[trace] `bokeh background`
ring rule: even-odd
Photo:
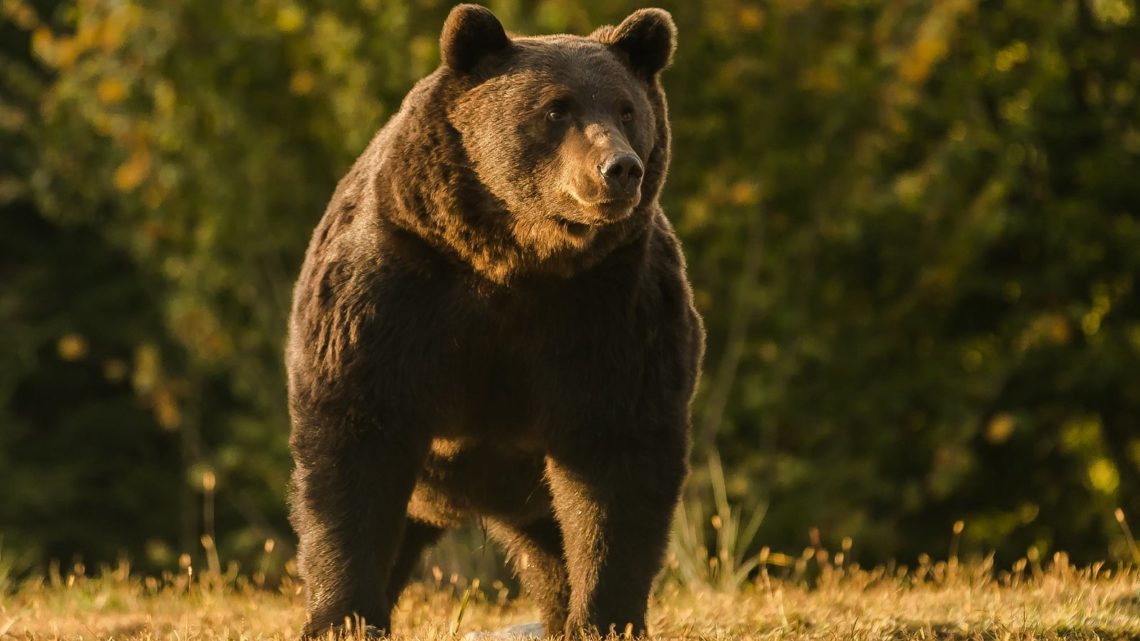
[[[767,563],[796,557],[806,544],[841,549],[864,564],[950,554],[997,555],[998,562],[1067,550],[1076,561],[1128,560],[1136,548],[1124,524],[1140,520],[1140,26],[1133,0],[892,1],[805,0],[662,2],[680,26],[679,52],[666,76],[676,152],[663,203],[683,240],[710,348],[694,413],[694,471],[680,516],[673,569],[706,555],[743,572],[765,545]],[[166,2],[1,0],[0,57],[0,564],[10,573],[42,571],[52,559],[99,564],[126,557],[148,571],[176,567],[183,553],[263,565],[292,553],[283,495],[289,468],[281,347],[291,289],[307,240],[336,182],[414,83],[438,64],[438,33],[450,3],[432,0],[192,0]],[[620,20],[638,4],[611,0],[491,1],[506,26],[520,33],[587,32]],[[477,530],[456,542],[455,563],[478,563],[488,555]]]

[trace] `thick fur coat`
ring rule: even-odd
[[[293,461],[291,504],[309,616],[305,635],[319,635],[355,617],[382,633],[390,629],[390,611],[423,551],[447,528],[480,517],[508,551],[525,588],[540,607],[547,635],[644,631],[650,585],[662,564],[671,518],[687,468],[689,408],[703,350],[703,327],[694,309],[679,244],[657,201],[670,157],[666,101],[658,77],[674,50],[675,26],[664,10],[639,10],[616,27],[603,27],[590,36],[509,36],[491,12],[473,4],[455,7],[442,30],[440,69],[418,83],[338,186],[314,234],[296,286],[287,349]]]

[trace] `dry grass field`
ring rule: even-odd
[[[823,561],[810,575],[773,569],[731,590],[681,587],[666,578],[656,593],[651,610],[652,631],[657,639],[881,640],[1140,639],[1140,572],[1124,567],[1075,568],[1060,555],[1045,567],[1024,560],[1008,571],[995,570],[984,563],[969,567],[927,561],[917,567],[867,570]],[[0,597],[0,639],[36,641],[62,639],[137,641],[149,640],[198,641],[294,639],[304,617],[298,586],[287,578],[278,590],[257,589],[249,579],[189,573],[162,579],[133,577],[125,567],[88,577],[81,571],[23,583]],[[490,629],[533,619],[535,612],[525,601],[511,599],[500,585],[474,590],[463,581],[417,584],[403,596],[394,618],[395,639],[452,639],[474,630]]]

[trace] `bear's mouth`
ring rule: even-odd
[[[594,225],[573,220],[563,217],[558,217],[557,221],[563,230],[569,234],[575,236],[586,236],[594,227]]]
[[[640,190],[628,195],[610,196],[603,195],[602,197],[594,199],[588,199],[579,194],[576,190],[571,188],[566,190],[568,194],[576,203],[588,218],[595,219],[590,223],[586,223],[587,226],[602,226],[618,222],[628,217],[640,202],[641,198]],[[577,223],[581,221],[563,217],[563,219],[573,223]]]
[[[639,193],[636,197],[614,198],[600,200],[590,205],[592,209],[602,215],[608,223],[618,222],[629,216],[640,201]]]

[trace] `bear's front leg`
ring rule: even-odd
[[[424,443],[394,438],[391,432],[377,425],[337,425],[335,421],[309,424],[295,423],[292,444],[295,467],[292,480],[291,519],[300,539],[298,554],[299,570],[305,584],[308,618],[302,636],[309,639],[346,626],[366,626],[369,634],[381,635],[390,632],[390,614],[396,595],[386,593],[404,529],[406,507],[427,447]]]
[[[641,444],[625,447],[606,437],[607,445],[590,446],[591,439],[583,439],[553,451],[548,459],[547,476],[553,496],[556,515],[562,529],[571,588],[570,609],[565,632],[567,638],[630,632],[637,637],[646,635],[646,611],[653,580],[662,567],[673,513],[687,469],[687,435],[682,424],[645,439],[636,439]]]

